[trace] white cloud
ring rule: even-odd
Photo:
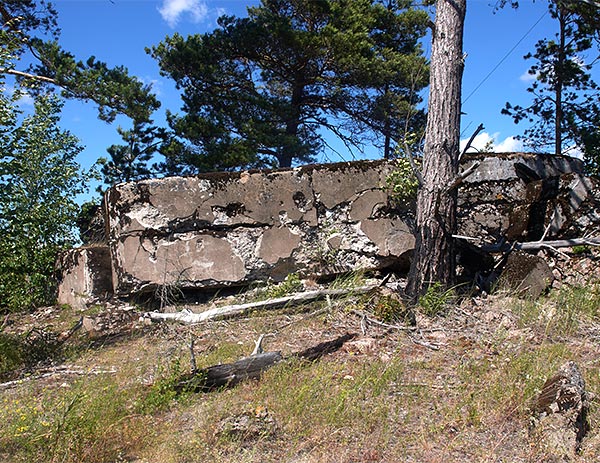
[[[584,153],[582,149],[578,146],[577,145],[573,145],[564,149],[563,154],[569,156],[574,157],[579,159],[583,159],[584,157]]]
[[[204,0],[163,0],[162,6],[158,10],[162,17],[173,29],[184,14],[188,14],[193,22],[198,23],[206,19],[208,12],[208,8]]]
[[[137,77],[144,85],[148,85],[151,87],[151,91],[155,93],[156,96],[160,96],[163,94],[163,90],[165,79],[161,78],[157,78],[146,76],[141,78]]]
[[[538,77],[538,73],[533,73],[533,74],[528,71],[525,71],[519,78],[520,81],[527,83],[537,80]]]
[[[34,97],[30,94],[27,92],[23,92],[20,97],[18,101],[19,105],[22,107],[33,107],[35,102]]]
[[[499,140],[499,133],[490,134],[486,132],[482,132],[476,136],[471,144],[468,152],[515,152],[522,151],[523,147],[522,141],[518,140],[513,136],[509,136],[502,140]],[[463,151],[469,139],[460,140],[460,150]]]
[[[493,137],[485,132],[481,132],[474,138],[470,146],[469,151],[470,152],[478,151],[482,151],[490,141],[493,141]],[[460,141],[460,151],[463,151],[469,139],[465,139]]]
[[[509,136],[499,143],[495,143],[494,148],[494,152],[518,152],[523,150],[523,142],[517,139],[513,136]]]

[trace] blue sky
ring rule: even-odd
[[[179,95],[170,81],[160,76],[157,64],[145,51],[145,47],[156,45],[166,36],[178,32],[183,35],[206,32],[216,28],[216,18],[224,13],[239,16],[245,15],[246,7],[259,1],[233,0],[54,0],[58,10],[62,46],[83,60],[91,55],[112,65],[125,65],[131,73],[147,83],[152,83],[162,103],[162,108],[155,116],[155,122],[164,124],[164,110],[178,111],[180,104]],[[529,66],[522,56],[532,50],[537,39],[554,34],[555,26],[547,13],[546,0],[522,0],[520,10],[504,9],[494,13],[495,0],[469,0],[465,30],[464,50],[467,55],[463,83],[463,103],[462,138],[467,139],[481,122],[486,130],[477,139],[476,146],[481,146],[493,139],[498,151],[518,150],[522,147],[512,137],[522,132],[526,127],[515,125],[509,117],[501,115],[500,111],[506,102],[524,104],[528,100],[526,72]],[[89,167],[101,156],[106,156],[106,147],[121,141],[115,127],[120,124],[129,129],[129,120],[121,119],[111,126],[98,120],[93,105],[68,101],[63,112],[63,125],[79,138],[86,148],[79,160],[84,167]],[[424,47],[429,54],[430,44],[425,42]],[[372,157],[375,153],[369,152],[363,157]]]

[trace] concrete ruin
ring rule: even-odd
[[[103,300],[110,298],[113,294],[113,283],[111,271],[111,258],[108,246],[100,244],[92,246],[72,249],[61,254],[57,263],[57,268],[59,272],[58,300],[59,304],[65,304],[78,309],[84,309],[89,304],[99,299]]]
[[[102,246],[107,257],[92,263],[91,255],[99,251],[72,250],[67,255],[88,257],[71,259],[76,265],[63,266],[58,301],[70,304],[84,303],[97,294],[96,285],[76,275],[101,273],[112,285],[112,292],[116,297],[127,298],[152,293],[159,288],[172,287],[185,291],[213,291],[219,288],[244,286],[257,281],[282,280],[290,273],[321,278],[359,269],[373,270],[390,269],[400,272],[407,271],[414,244],[414,204],[397,205],[386,190],[386,180],[394,169],[394,161],[361,161],[355,162],[307,166],[287,170],[208,174],[195,177],[171,177],[116,185],[106,193],[104,211],[107,242]],[[514,153],[510,154],[467,156],[462,165],[466,169],[476,161],[480,164],[461,186],[459,196],[459,234],[477,238],[480,243],[494,243],[500,239],[529,240],[557,236],[579,236],[600,223],[598,189],[594,180],[583,176],[581,162],[573,158]]]

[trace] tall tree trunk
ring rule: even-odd
[[[557,6],[558,10],[559,28],[559,41],[558,58],[555,70],[556,85],[555,88],[555,155],[559,155],[562,154],[562,136],[563,114],[563,107],[562,100],[564,67],[566,58],[565,55],[565,49],[566,19],[565,17],[566,13],[563,7],[559,4]]]
[[[458,175],[461,101],[461,83],[464,64],[462,50],[464,21],[466,10],[466,0],[437,0],[430,69],[430,85],[428,111],[423,163],[423,184],[419,189],[417,203],[417,222],[416,245],[408,281],[407,294],[415,301],[432,283],[439,282],[446,286],[452,286],[455,282],[456,261],[453,236],[456,228],[456,217],[457,195],[456,189],[450,187]]]
[[[391,149],[391,137],[389,134],[390,127],[389,120],[387,120],[386,123],[385,131],[384,148],[384,159],[391,159],[392,150]]]
[[[304,97],[305,86],[303,82],[303,77],[298,77],[294,85],[290,101],[290,113],[286,122],[286,126],[285,133],[288,139],[294,139],[298,141],[298,131],[300,126],[302,114],[301,107]],[[286,168],[291,167],[292,160],[296,157],[294,152],[289,148],[284,147],[282,152],[280,152],[278,156],[279,168]]]

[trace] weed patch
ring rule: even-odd
[[[112,378],[94,378],[94,381],[79,381],[68,387],[61,389],[43,389],[15,399],[8,408],[8,399],[4,398],[0,419],[3,423],[0,433],[0,448],[11,454],[11,461],[20,462],[97,462],[114,461],[143,444],[148,435],[144,417],[132,412],[132,397],[137,391],[124,392]]]
[[[575,287],[565,286],[558,290],[552,291],[547,298],[534,301],[525,300],[516,302],[513,307],[513,311],[518,315],[521,326],[535,326],[543,330],[546,335],[552,337],[562,337],[576,334],[580,328],[585,326],[586,322],[597,321],[600,316],[600,284],[596,283],[585,287]]]
[[[441,313],[448,309],[451,305],[457,301],[457,295],[454,288],[450,288],[446,289],[441,283],[436,282],[429,286],[425,294],[420,297],[418,303],[422,313],[427,316],[432,317]]]

